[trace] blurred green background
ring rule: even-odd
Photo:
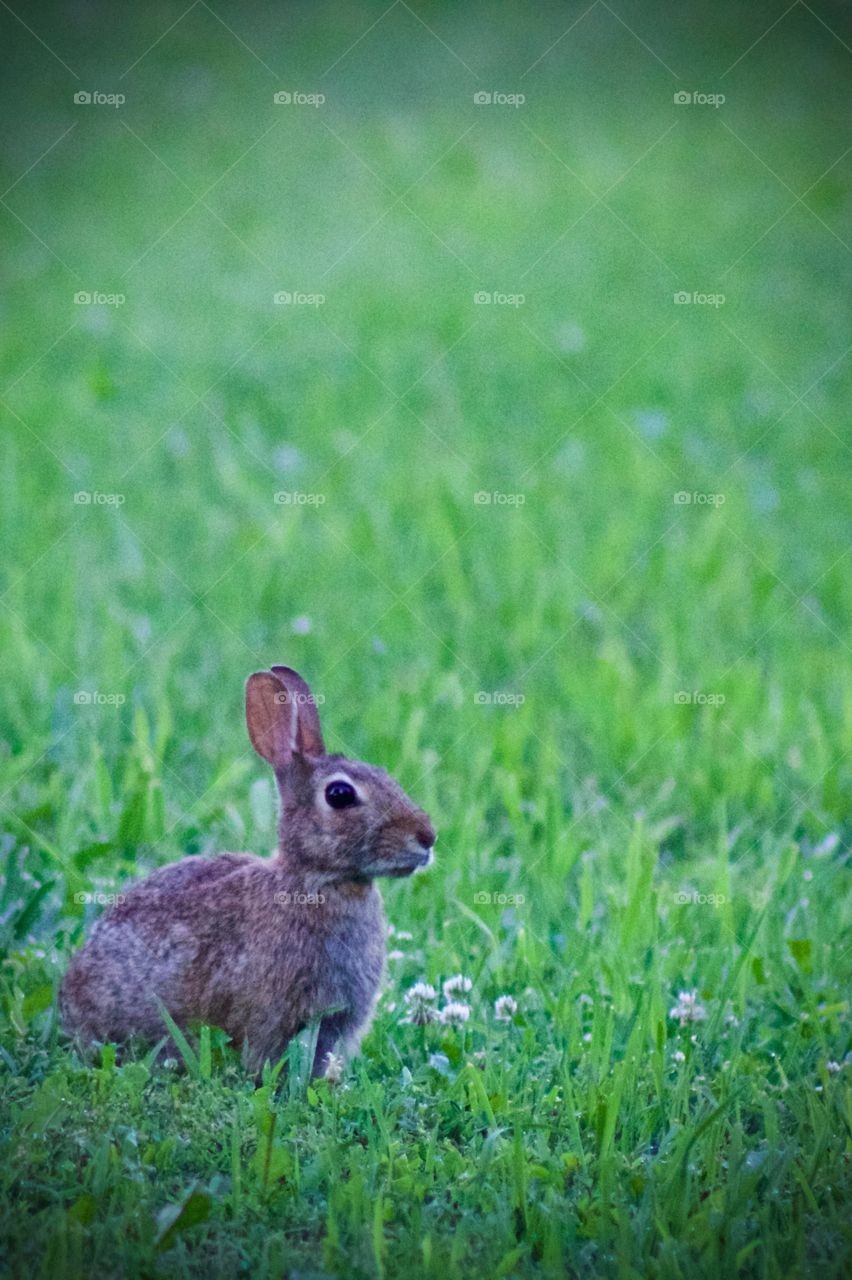
[[[492,764],[570,808],[572,788],[587,774],[646,795],[671,775],[686,824],[699,828],[721,791],[737,820],[840,819],[848,805],[849,677],[849,457],[848,32],[842,7],[725,6],[672,13],[664,7],[316,5],[212,7],[202,3],[117,12],[98,5],[41,6],[21,18],[2,16],[13,59],[4,108],[18,126],[6,147],[3,440],[3,641],[14,676],[4,701],[8,805],[25,809],[54,778],[58,844],[109,822],[92,814],[95,755],[114,779],[131,748],[134,705],[162,728],[163,802],[170,823],[223,770],[235,785],[248,764],[240,707],[245,674],[278,659],[302,669],[328,700],[326,718],[334,744],[405,769],[451,832],[476,792],[501,793]],[[200,840],[228,841],[228,821],[202,803]],[[679,690],[724,694],[725,708],[673,705]],[[124,695],[126,706],[73,706],[75,691]],[[523,708],[477,705],[476,692],[523,693]],[[321,106],[274,103],[280,91],[326,96]],[[75,104],[78,92],[125,95],[123,105]],[[674,103],[677,92],[725,95],[723,105]],[[125,296],[123,305],[74,304],[78,292]],[[322,304],[273,304],[278,291],[324,296]],[[480,92],[525,96],[523,105],[476,104]],[[724,296],[724,303],[673,304],[677,292]],[[480,290],[524,302],[476,304]],[[420,782],[423,747],[441,757]],[[510,498],[476,505],[480,491]],[[714,499],[675,504],[680,492]]]
[[[722,791],[735,815],[770,822],[798,797],[815,818],[847,814],[849,713],[848,468],[848,53],[840,9],[811,10],[761,6],[684,10],[562,6],[244,6],[224,12],[202,3],[115,13],[98,5],[41,6],[23,22],[3,15],[14,58],[4,109],[20,125],[6,149],[4,343],[3,640],[13,674],[3,699],[10,788],[16,806],[56,776],[63,831],[89,827],[86,764],[102,752],[113,774],[128,747],[134,704],[164,724],[168,815],[246,749],[241,714],[243,676],[279,658],[304,671],[326,698],[334,744],[396,764],[403,727],[417,708],[424,720],[408,748],[438,750],[442,764],[420,783],[446,831],[473,785],[501,792],[490,763],[564,795],[586,774],[633,786],[646,790],[673,775],[684,814],[696,825]],[[679,690],[724,693],[725,709],[673,705]],[[126,707],[73,707],[75,691],[125,695]],[[523,693],[523,708],[480,707],[476,691]],[[74,305],[79,292],[124,294],[124,305]],[[322,305],[274,305],[278,291],[321,294]],[[80,91],[126,96],[122,106],[74,104]],[[274,104],[279,91],[326,95],[321,105]],[[674,104],[676,92],[724,95],[724,105]],[[482,91],[526,96],[522,105],[475,104]],[[724,303],[673,304],[679,292],[724,295]],[[118,495],[120,504],[74,504],[76,493]],[[480,290],[524,301],[476,305]],[[721,497],[677,506],[678,492]],[[477,492],[520,496],[476,505]],[[213,844],[229,834],[204,817]]]
[[[3,7],[5,147],[0,211],[5,235],[0,356],[3,485],[0,634],[8,668],[0,722],[7,925],[22,971],[52,983],[94,912],[74,896],[185,853],[274,844],[273,790],[247,744],[242,709],[244,677],[276,661],[297,667],[321,696],[329,746],[386,765],[433,815],[440,834],[434,871],[387,890],[390,917],[430,942],[443,973],[501,936],[498,977],[558,992],[574,972],[598,973],[626,1018],[649,935],[618,932],[636,822],[654,856],[642,911],[657,922],[667,982],[723,991],[759,907],[767,905],[759,970],[737,979],[739,1000],[768,980],[784,1026],[842,985],[843,863],[850,833],[850,235],[852,23],[845,4],[447,4],[194,2],[117,8],[100,3]],[[814,945],[810,995],[789,978],[789,937]],[[815,858],[806,899],[774,877],[789,856]],[[726,893],[724,912],[673,906],[679,886]],[[479,911],[475,893],[523,893],[524,912]]]

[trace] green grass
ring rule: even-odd
[[[5,286],[0,364],[5,691],[0,722],[1,890],[0,1249],[10,1275],[449,1277],[841,1277],[849,1268],[848,912],[852,715],[848,409],[850,396],[849,17],[835,4],[785,5],[713,6],[711,12],[602,2],[560,38],[586,6],[455,6],[420,4],[264,5],[42,6],[0,19],[15,54],[2,101],[13,130],[4,163]],[[433,816],[440,833],[433,870],[384,890],[397,953],[374,1026],[341,1086],[307,1085],[295,1059],[285,1087],[255,1088],[215,1029],[193,1045],[186,1072],[155,1067],[144,1055],[83,1065],[59,1033],[54,996],[68,958],[110,894],[152,867],[191,853],[274,846],[273,788],[245,738],[243,679],[276,660],[296,666],[321,694],[329,746],[389,767]],[[461,972],[474,981],[466,1030],[404,1024],[404,991]],[[682,1027],[670,1014],[680,991],[695,992],[707,1018]],[[274,105],[275,90],[326,93],[322,107]],[[125,93],[123,107],[74,105],[77,90]],[[676,90],[726,94],[723,107],[673,104]],[[480,90],[526,94],[523,107],[473,104]],[[123,306],[74,305],[76,291],[125,294]],[[273,304],[280,290],[325,295],[320,306]],[[679,290],[724,295],[723,305],[674,305]],[[525,295],[519,306],[474,303],[478,290]],[[519,1003],[513,1023],[495,1021],[493,1002],[507,992]]]

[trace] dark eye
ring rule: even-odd
[[[355,805],[358,801],[357,794],[354,787],[349,783],[339,779],[328,784],[325,789],[325,797],[328,804],[335,809],[341,809]]]

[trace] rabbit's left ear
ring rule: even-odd
[[[289,766],[296,746],[297,726],[296,709],[285,686],[269,671],[255,673],[249,677],[246,686],[246,721],[251,742],[258,754],[279,773]]]
[[[285,687],[296,708],[296,740],[293,748],[303,754],[318,756],[326,754],[324,742],[315,698],[305,680],[294,670],[285,666],[276,665],[271,668],[272,673]]]

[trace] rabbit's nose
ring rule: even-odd
[[[420,825],[414,833],[419,844],[425,849],[431,848],[434,843],[436,838],[436,834],[431,824],[427,821]]]

